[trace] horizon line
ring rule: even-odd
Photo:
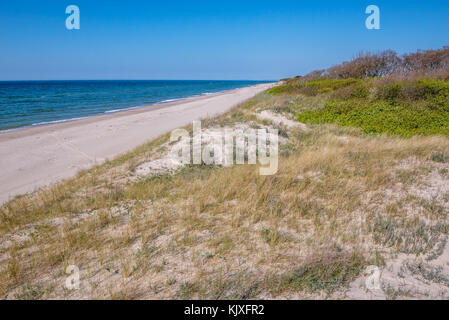
[[[123,78],[125,79],[116,78],[118,79],[17,79],[9,80],[11,79],[4,80],[0,79],[0,82],[18,82],[23,81],[21,82],[43,81],[246,81],[269,82],[276,82],[281,80],[279,79],[265,79],[261,80],[247,79],[129,79]]]

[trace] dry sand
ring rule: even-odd
[[[253,97],[257,94],[275,85],[273,84],[263,84],[255,86],[233,90],[211,95],[186,99],[178,102],[161,105],[155,105],[108,115],[104,115],[61,123],[0,133],[0,204],[17,195],[31,192],[36,189],[75,175],[79,171],[113,158],[174,129],[186,125],[195,120],[218,115]]]

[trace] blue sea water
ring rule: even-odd
[[[173,101],[179,99],[224,91],[253,85],[266,82],[262,81],[162,81],[155,80],[149,81],[124,81],[0,81],[0,130],[4,130],[68,120],[124,110],[135,107]]]

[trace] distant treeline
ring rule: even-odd
[[[324,70],[316,70],[302,77],[295,77],[301,81],[307,81],[321,79],[347,79],[352,78],[359,79],[381,77],[390,77],[395,80],[426,78],[431,78],[445,80],[449,79],[449,46],[446,46],[438,50],[420,50],[415,53],[398,56],[396,52],[389,50],[374,54],[368,53],[361,53],[354,59]]]

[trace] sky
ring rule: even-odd
[[[221,0],[196,1],[108,0],[0,0],[0,80],[72,80],[111,79],[274,80],[304,74],[316,69],[322,69],[350,59],[360,52],[376,52],[390,48],[401,54],[419,49],[434,49],[449,45],[449,0],[405,1],[397,0],[345,1]],[[368,30],[364,23],[369,15],[364,12],[368,5],[377,5],[380,9],[380,30]],[[80,10],[80,30],[66,29],[66,8],[70,5],[77,5]]]

